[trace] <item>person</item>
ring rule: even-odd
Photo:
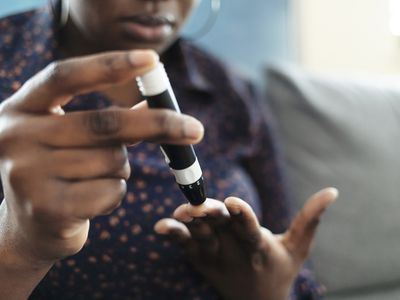
[[[53,2],[47,7],[4,18],[0,21],[0,135],[0,168],[4,198],[0,207],[0,299],[136,299],[275,299],[318,299],[321,291],[307,270],[300,268],[307,256],[320,215],[337,195],[336,189],[328,189],[314,195],[290,225],[287,197],[269,111],[264,112],[252,85],[236,76],[216,58],[179,37],[183,25],[198,3],[194,0],[67,0]],[[200,208],[187,205],[158,149],[158,143],[194,144],[206,178],[208,196],[225,202],[209,199]],[[135,78],[151,69],[160,58],[164,63],[184,114],[148,108],[137,90]]]

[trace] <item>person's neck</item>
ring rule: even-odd
[[[69,22],[60,33],[60,50],[63,57],[68,58],[76,57],[94,54],[106,51],[98,45],[84,37],[80,31],[70,22]],[[122,107],[131,107],[139,102],[141,98],[140,93],[134,80],[119,85],[111,86],[113,87],[100,91],[104,94],[111,100],[114,105]]]

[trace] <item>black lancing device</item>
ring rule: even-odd
[[[175,177],[179,187],[189,202],[193,205],[200,205],[206,200],[205,185],[201,168],[192,145],[173,145],[161,144],[161,150],[165,157],[166,161]],[[143,75],[137,78],[139,89],[142,95],[147,101],[150,108],[170,109],[180,113],[180,109],[163,64],[159,62],[154,69]]]

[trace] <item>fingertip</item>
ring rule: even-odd
[[[175,211],[173,215],[174,218],[182,222],[187,223],[191,222],[195,218],[202,218],[210,216],[211,217],[219,217],[223,218],[225,217],[229,217],[229,212],[225,206],[222,202],[211,198],[207,198],[205,202],[200,205],[191,205],[190,203],[179,206]]]
[[[185,137],[191,139],[193,144],[196,144],[202,140],[204,136],[204,127],[202,123],[200,121],[193,117],[188,115],[183,115],[184,121],[184,126],[183,130]]]
[[[185,225],[174,219],[168,218],[158,221],[154,226],[154,230],[157,234],[164,235],[169,235],[173,232],[179,232],[182,236],[191,234],[189,232]]]
[[[181,205],[174,211],[173,216],[174,218],[181,222],[188,223],[192,221],[194,219],[189,213],[188,206],[191,204],[185,204]]]
[[[325,211],[337,198],[339,194],[339,190],[333,187],[329,187],[323,189],[312,195],[298,214],[290,226],[290,228],[282,237],[288,248],[302,260],[307,256],[316,231],[320,222],[321,217]]]
[[[241,211],[239,203],[240,199],[235,197],[229,197],[224,200],[224,203],[228,210],[231,215],[238,215],[242,212]]]
[[[224,202],[226,207],[231,215],[240,215],[243,211],[243,210],[248,208],[250,206],[245,201],[239,198],[235,197],[229,197],[224,200]]]
[[[134,50],[128,53],[129,60],[133,67],[138,68],[140,68],[146,66],[151,67],[156,65],[159,61],[159,57],[157,53],[153,50],[149,49],[144,49],[146,50]]]
[[[330,198],[331,198],[332,202],[336,201],[336,200],[339,196],[339,190],[337,188],[333,187],[330,187],[325,189],[326,193],[329,194]]]
[[[326,207],[327,207],[330,205],[334,202],[335,202],[339,194],[339,190],[333,187],[329,187],[320,191],[316,194],[316,198],[317,198],[321,199],[322,204]]]
[[[318,220],[330,205],[335,202],[339,194],[339,190],[333,187],[329,187],[323,189],[319,191],[313,195],[311,197],[306,203],[303,209],[305,213],[309,216],[310,220],[314,219],[314,221]]]
[[[245,235],[248,236],[244,239],[248,239],[249,236],[257,236],[259,231],[259,222],[257,217],[254,211],[250,205],[242,199],[235,197],[229,197],[224,201],[227,209],[228,210],[232,220],[235,224],[235,226],[239,226],[235,229],[240,232],[244,230]]]
[[[141,101],[130,108],[131,110],[135,110],[146,109],[148,108],[148,104],[146,100],[142,101]]]
[[[316,193],[314,194],[317,195],[328,194],[333,196],[335,197],[337,196],[339,192],[337,188],[333,187],[327,187],[325,188],[324,188],[320,190]]]
[[[215,199],[209,198],[207,198],[205,202],[201,205],[199,206],[195,206],[191,205],[190,204],[189,209],[193,216],[197,214],[201,217],[211,216],[214,217],[229,217],[229,212],[223,202],[220,201]]]
[[[160,57],[158,53],[154,50],[152,49],[148,49],[146,50],[142,50],[147,52],[150,57],[151,55],[154,63],[158,63],[160,61]]]
[[[61,106],[62,105],[58,105],[50,108],[50,113],[58,115],[65,115],[65,112]]]
[[[167,225],[165,221],[165,219],[161,219],[163,220],[159,220],[154,226],[154,228],[153,228],[156,233],[162,235],[166,235],[168,234]]]

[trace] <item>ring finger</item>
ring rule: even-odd
[[[54,150],[47,157],[50,168],[50,174],[58,179],[70,181],[71,180],[77,180],[99,178],[109,177],[114,178],[128,179],[130,175],[130,169],[126,147],[121,145],[115,147],[70,149]]]

